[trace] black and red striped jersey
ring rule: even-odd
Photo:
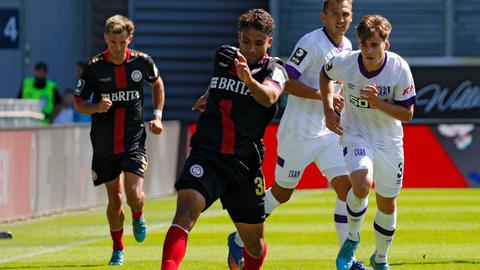
[[[236,69],[234,65],[229,68],[225,68],[220,65],[216,64],[210,81],[208,98],[205,110],[199,117],[196,133],[191,138],[191,147],[199,149],[203,149],[223,154],[230,154],[239,157],[252,157],[252,155],[263,154],[263,136],[266,128],[273,118],[278,108],[277,103],[268,108],[260,104],[253,98],[249,89],[236,75]],[[249,66],[254,79],[261,83],[270,79],[278,88],[281,93],[288,78],[280,60],[265,55],[257,64]],[[214,64],[221,57],[220,48],[216,53]]]
[[[124,62],[119,65],[114,64],[108,60],[108,50],[92,58],[84,67],[75,90],[75,97],[87,100],[92,96],[92,103],[98,103],[103,97],[112,100],[112,107],[105,113],[92,113],[92,122],[90,135],[95,156],[109,156],[138,148],[143,147],[146,135],[143,117],[144,94],[143,90],[145,81],[151,83],[155,82],[159,78],[158,71],[151,57],[139,51],[127,50],[127,56]]]

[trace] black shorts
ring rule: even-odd
[[[265,188],[263,175],[257,158],[247,159],[240,159],[229,155],[225,155],[214,153],[208,153],[204,151],[192,151],[184,165],[183,170],[175,186],[176,190],[187,189],[193,189],[202,194],[206,201],[206,205],[205,210],[220,197],[224,209],[226,209],[234,222],[242,222],[252,224],[264,223],[265,217],[264,202]]]
[[[119,176],[122,171],[127,172],[133,173],[143,178],[144,176],[144,172],[147,170],[148,164],[146,156],[146,152],[144,148],[140,148],[133,150],[115,155],[112,157],[103,157],[93,156],[92,163],[92,178],[94,182],[94,186],[97,186],[115,179]]]

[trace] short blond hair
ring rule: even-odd
[[[129,35],[133,34],[135,29],[134,24],[130,19],[124,16],[117,14],[107,19],[105,25],[105,33],[108,34],[119,34],[125,31],[126,31],[128,35]]]
[[[387,40],[392,30],[392,26],[390,22],[384,17],[380,15],[365,15],[357,27],[356,32],[357,32],[357,36],[360,42],[364,42],[371,37],[377,32],[383,41]]]

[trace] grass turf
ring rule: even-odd
[[[398,223],[394,242],[389,255],[389,262],[394,270],[407,269],[463,270],[480,269],[480,189],[404,189],[399,197]],[[13,231],[13,240],[0,240],[0,269],[112,269],[107,264],[111,254],[111,242],[104,207],[83,211],[72,212],[20,222],[0,224],[0,231]],[[275,210],[266,223],[266,238],[269,250],[263,269],[335,269],[334,262],[339,248],[333,222],[333,210],[335,196],[332,190],[295,191],[291,201]],[[180,269],[227,269],[226,259],[227,255],[226,236],[235,229],[225,212],[217,202],[201,216],[189,237],[186,255]],[[175,209],[175,196],[147,201],[146,218],[150,230],[144,243],[136,243],[132,236],[130,211],[126,208],[125,237],[125,264],[118,269],[160,269],[162,244]],[[375,201],[372,193],[366,218],[362,226],[362,239],[356,258],[367,261],[374,248],[374,237],[372,223],[375,212]]]

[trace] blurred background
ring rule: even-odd
[[[117,13],[129,16],[137,26],[131,48],[145,52],[154,58],[166,87],[166,100],[163,117],[166,122],[167,129],[160,139],[150,136],[148,150],[151,167],[149,177],[163,181],[148,187],[151,196],[160,196],[173,193],[173,182],[188,150],[188,141],[199,113],[191,110],[191,106],[208,85],[212,69],[212,59],[215,48],[223,44],[236,44],[236,19],[249,8],[264,8],[272,14],[277,24],[271,54],[287,59],[300,36],[321,26],[322,0],[184,0],[180,1],[148,0],[0,0],[0,6],[0,158],[0,221],[83,207],[100,203],[105,198],[101,190],[92,191],[90,173],[91,148],[88,138],[88,120],[64,124],[36,127],[38,108],[33,105],[15,103],[23,78],[31,76],[35,63],[44,62],[48,65],[48,78],[56,82],[60,93],[68,92],[75,88],[77,64],[104,50],[103,29],[105,19]],[[479,140],[480,100],[480,0],[354,0],[353,6],[354,18],[347,35],[356,49],[355,27],[363,16],[369,14],[380,14],[389,19],[393,26],[390,49],[404,57],[410,65],[415,79],[418,101],[413,122],[405,127],[405,142],[406,162],[405,187],[480,187]],[[276,151],[276,124],[272,123],[266,134],[267,156],[264,167],[268,184],[272,182]],[[328,184],[316,169],[312,166],[304,175],[300,188],[325,188]],[[152,110],[149,90],[146,86],[145,119],[150,118]],[[47,194],[57,194],[56,189],[76,194],[76,198],[52,196]],[[285,95],[280,103],[284,106],[287,99]]]

